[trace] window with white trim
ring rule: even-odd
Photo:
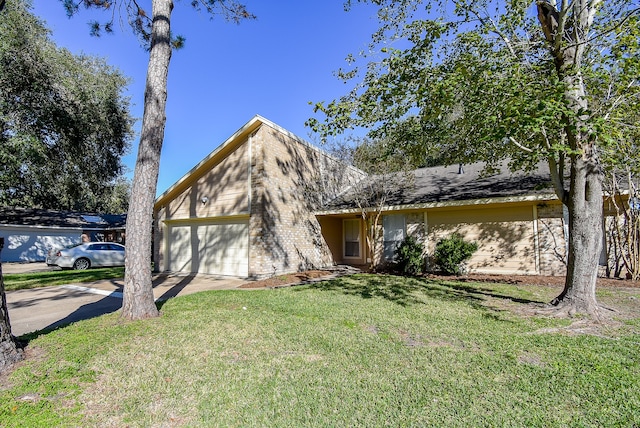
[[[404,214],[395,214],[393,215],[387,215],[383,216],[383,222],[384,254],[384,259],[388,261],[394,260],[395,256],[395,251],[406,236],[406,218]]]
[[[361,241],[360,236],[360,219],[349,219],[343,221],[344,241],[344,258],[359,258],[360,256]]]

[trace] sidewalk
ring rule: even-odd
[[[153,281],[154,297],[158,300],[163,300],[180,295],[184,295],[207,290],[225,290],[236,289],[248,280],[234,277],[223,277],[210,275],[179,273],[160,273],[152,275]],[[72,283],[65,287],[79,291],[90,292],[94,290],[104,291],[96,294],[108,295],[112,297],[122,297],[124,282],[123,278],[109,279],[87,283],[77,284]],[[2,263],[2,274],[11,274],[59,270],[61,268],[48,266],[44,263]]]
[[[13,334],[19,336],[33,331],[56,327],[116,311],[122,307],[123,278],[118,279],[104,280],[89,283],[62,285],[12,291],[6,291],[7,303]],[[155,300],[162,301],[177,296],[185,295],[207,290],[228,290],[237,288],[247,280],[239,278],[224,278],[205,275],[170,274],[153,275],[153,289]]]
[[[202,291],[213,290],[232,290],[247,282],[246,279],[231,277],[221,277],[212,275],[171,273],[161,273],[159,274],[154,274],[152,279],[154,296],[156,300],[165,300],[173,297],[191,294]],[[78,290],[87,289],[91,289],[104,291],[113,297],[121,297],[123,292],[124,282],[123,278],[104,280],[87,283],[69,285]]]

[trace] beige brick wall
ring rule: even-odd
[[[414,236],[425,245],[425,258],[432,255],[439,240],[455,232],[460,233],[465,239],[475,241],[479,244],[479,248],[470,261],[469,268],[471,272],[488,273],[536,274],[536,262],[541,273],[548,275],[563,275],[565,268],[561,259],[564,255],[564,238],[562,224],[562,206],[553,204],[537,206],[538,216],[538,244],[535,240],[534,205],[523,205],[492,207],[433,209],[426,211],[427,233],[425,225],[425,211],[405,212],[407,234]],[[381,230],[378,248],[382,248],[383,235]],[[430,268],[434,269],[433,260],[429,260]],[[536,243],[540,251],[536,255]]]
[[[264,124],[250,137],[252,166],[251,171],[250,263],[249,274],[258,277],[328,266],[334,263],[330,250],[321,233],[321,227],[313,212],[321,202],[318,191],[320,177],[319,172],[331,159],[318,150],[296,140],[293,136],[284,134]]]
[[[566,272],[566,243],[564,233],[564,225],[562,204],[558,201],[537,205],[538,227],[538,243],[540,251],[540,274],[545,275],[564,275]]]

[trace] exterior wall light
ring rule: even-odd
[[[209,200],[210,199],[206,196],[202,197],[201,200],[202,204],[206,204]]]

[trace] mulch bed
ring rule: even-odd
[[[516,275],[503,275],[471,274],[463,276],[447,276],[428,274],[424,278],[436,280],[453,280],[463,282],[495,282],[519,285],[564,286],[565,277],[561,276]],[[239,287],[251,289],[260,288],[272,288],[307,282],[311,280],[321,278],[330,275],[335,272],[324,270],[312,270],[296,273],[279,275],[269,278],[248,282]],[[597,283],[597,287],[640,287],[640,282],[613,278],[598,278]]]
[[[238,288],[271,288],[288,285],[306,282],[310,280],[324,277],[332,274],[332,271],[320,270],[311,270],[302,272],[296,273],[278,275],[273,277],[249,282],[242,285]]]

